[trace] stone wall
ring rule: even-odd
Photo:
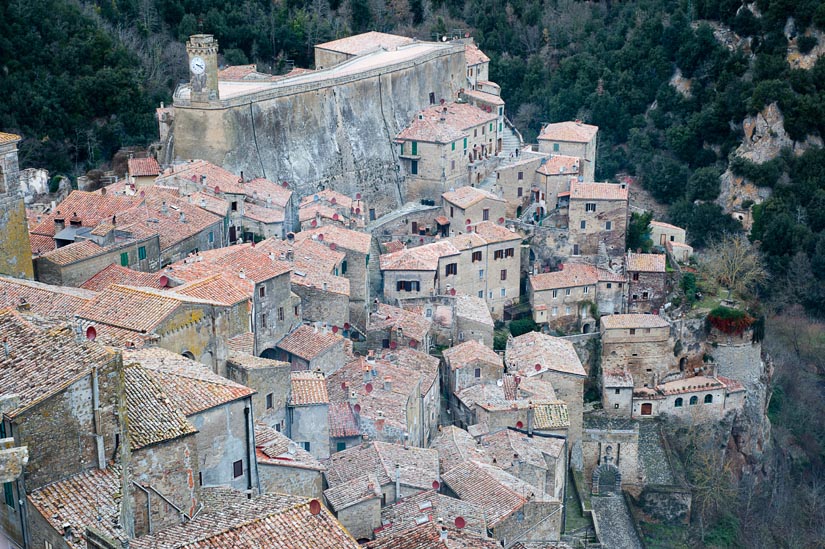
[[[628,204],[626,200],[602,200],[582,198],[571,200],[568,213],[569,241],[570,248],[569,255],[573,255],[573,245],[578,244],[580,255],[590,256],[598,254],[601,242],[606,245],[608,255],[612,258],[617,258],[623,256],[625,252],[625,239],[628,211]],[[588,203],[596,203],[596,211],[585,211]],[[609,222],[610,229],[606,228]]]
[[[33,268],[31,248],[24,202],[19,182],[19,172],[16,142],[0,145],[0,235],[0,274],[32,279],[34,274]]]
[[[311,322],[325,322],[331,325],[342,327],[350,321],[349,297],[344,294],[326,291],[322,287],[308,286],[301,284],[294,284],[292,289],[301,299],[304,320]]]
[[[685,524],[689,522],[692,500],[692,495],[689,489],[673,486],[660,486],[648,485],[643,488],[640,497],[634,502],[648,516],[668,524]]]
[[[276,465],[259,462],[258,467],[262,491],[266,493],[282,493],[311,498],[321,498],[323,494],[323,476],[320,470],[302,467],[293,467],[286,465]]]
[[[373,530],[381,526],[381,498],[372,498],[337,512],[336,515],[338,519],[347,530],[356,540],[364,539],[373,540]]]
[[[492,527],[493,537],[499,540],[505,541],[505,545],[510,546],[507,542],[517,539],[524,541],[539,540],[552,540],[559,539],[561,530],[562,507],[559,501],[540,501],[530,500],[522,508],[523,516],[517,516],[518,512],[513,513],[502,520]]]
[[[286,406],[289,397],[291,365],[289,363],[262,359],[257,360],[264,361],[269,365],[264,365],[247,368],[230,358],[227,362],[227,377],[256,391],[252,396],[252,403],[255,421],[260,420],[270,426],[281,425],[281,430],[285,430]],[[267,395],[272,395],[272,408],[267,408]]]
[[[327,459],[330,455],[328,405],[324,404],[314,405],[289,407],[287,413],[289,418],[287,436],[294,441],[300,444],[306,442],[310,443],[309,452],[319,460]]]
[[[659,272],[640,272],[636,273],[629,273],[628,308],[628,313],[651,313],[659,310],[664,303],[668,292],[668,274]],[[638,278],[634,279],[637,274]]]

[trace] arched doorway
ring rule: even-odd
[[[272,360],[277,360],[277,352],[275,348],[268,348],[261,353],[259,357]]]
[[[641,415],[645,416],[649,416],[652,415],[652,404],[650,403],[643,403],[641,406]]]
[[[183,356],[189,359],[194,361],[195,359],[194,354],[189,351],[185,351],[181,353],[182,355]]]
[[[591,323],[585,323],[582,327],[582,332],[583,334],[587,334],[591,332],[592,328],[592,327]]]
[[[611,462],[607,462],[598,466],[594,471],[592,477],[592,487],[591,491],[593,495],[616,493],[621,493],[621,474],[617,466]]]
[[[679,362],[679,367],[681,372],[684,372],[687,364],[687,357],[682,357]]]
[[[521,217],[522,213],[522,206],[518,206],[516,212],[516,217],[519,218]]]

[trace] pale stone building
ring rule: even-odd
[[[650,221],[650,228],[651,232],[650,236],[654,246],[671,253],[676,261],[683,262],[687,261],[693,253],[693,248],[686,243],[686,233],[685,229],[666,223],[658,221]]]
[[[502,358],[490,348],[477,341],[470,340],[443,351],[443,361],[445,385],[450,393],[458,393],[465,388],[473,385],[494,383],[498,380],[502,379],[504,370]]]
[[[570,247],[568,254],[574,256],[597,256],[601,246],[611,259],[619,259],[624,255],[628,213],[628,189],[626,184],[598,183],[583,183],[573,180],[570,185],[568,220],[569,240]]]
[[[26,215],[26,211],[19,179],[20,177],[18,161],[17,146],[21,139],[18,135],[0,132],[0,227],[3,237],[0,241],[0,274],[32,279],[34,275],[32,260],[32,246],[30,240]]]
[[[255,422],[255,430],[256,458],[262,493],[271,493],[288,494],[312,498],[321,498],[323,494],[323,472],[325,468],[318,459],[283,434],[262,422]]]
[[[540,151],[550,153],[580,158],[582,166],[581,173],[585,181],[590,182],[594,180],[597,146],[598,126],[584,124],[579,120],[568,122],[552,123],[545,126],[538,137]]]
[[[449,220],[450,226],[455,233],[470,231],[477,223],[485,221],[492,221],[500,224],[504,222],[505,208],[506,203],[503,199],[488,191],[470,186],[463,186],[442,194],[442,206],[445,217]]]
[[[470,41],[465,44],[465,55],[467,67],[467,76],[468,88],[472,90],[478,89],[479,87],[484,88],[484,84],[489,84],[489,57],[480,50],[471,39]]]
[[[670,338],[670,325],[665,319],[657,315],[641,314],[618,314],[602,317],[601,322],[602,348],[602,367],[605,372],[626,370],[631,376],[636,389],[651,388],[673,376],[679,376],[678,360],[673,353],[674,343]]]
[[[666,268],[666,256],[662,254],[649,254],[628,252],[625,261],[625,266],[628,278],[628,313],[648,313],[657,312],[664,304],[668,294],[668,274]]]

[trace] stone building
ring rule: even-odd
[[[16,277],[33,279],[34,275],[32,261],[32,248],[30,240],[23,196],[19,181],[19,171],[17,145],[22,138],[18,135],[0,132],[0,233],[3,237],[0,241],[0,274]]]
[[[600,253],[600,247],[604,247],[604,251],[612,260],[618,260],[624,255],[628,213],[628,189],[626,184],[598,183],[580,183],[574,180],[570,185],[568,221],[569,245],[568,255],[577,256],[594,256]]]
[[[320,70],[337,65],[358,56],[377,49],[389,50],[414,42],[413,38],[372,31],[315,45],[314,50],[315,70]]]
[[[429,107],[418,113],[409,125],[396,136],[397,155],[406,181],[408,199],[435,198],[452,187],[477,184],[487,175],[487,169],[483,161],[500,151],[501,122],[498,112],[465,103],[450,102]]]
[[[166,288],[168,281],[161,272],[148,273],[137,271],[115,264],[111,264],[101,270],[81,284],[80,288],[94,292],[99,292],[104,290],[113,285],[131,285],[159,289]]]
[[[582,470],[584,479],[593,494],[619,493],[622,486],[640,487],[643,483],[644,478],[640,452],[640,433],[639,422],[628,417],[620,418],[611,417],[601,414],[589,414],[585,417],[582,444]]]
[[[472,461],[467,461],[457,467],[444,473],[443,477],[446,493],[479,506],[484,513],[492,536],[506,546],[514,540],[560,540],[562,524],[562,504],[558,499],[545,493],[539,488],[529,484],[495,466]]]
[[[695,423],[720,421],[729,411],[738,412],[743,408],[745,401],[745,388],[737,381],[713,375],[688,377],[659,384],[652,388],[643,388],[634,392],[631,416],[636,418],[673,416]]]
[[[306,451],[318,459],[327,459],[330,454],[329,441],[328,410],[330,401],[323,372],[291,372],[290,381],[290,392],[287,409],[287,429],[285,434]]]
[[[627,371],[632,377],[634,389],[652,388],[656,385],[680,374],[678,359],[673,355],[674,343],[670,338],[670,325],[665,319],[657,315],[637,314],[620,314],[602,317],[601,328],[602,353],[601,364],[603,372],[618,371]]]
[[[431,339],[432,322],[422,315],[414,312],[374,301],[367,330],[367,348],[372,350],[389,349],[393,350],[399,347],[417,348],[426,352],[430,349]]]
[[[291,367],[290,363],[256,357],[245,352],[231,352],[227,362],[227,378],[233,381],[250,388],[255,391],[252,395],[252,405],[257,430],[257,424],[262,423],[273,428],[278,432],[286,432],[286,407],[289,399]]]
[[[302,325],[279,341],[276,354],[278,359],[291,364],[293,371],[320,371],[327,375],[332,374],[343,366],[348,359],[345,349],[345,339],[325,326],[319,328],[318,323],[314,325]]]
[[[54,286],[28,280],[0,276],[0,308],[12,308],[25,315],[32,315],[49,320],[72,321],[75,313],[97,295],[92,291],[71,287]]]
[[[375,539],[390,542],[401,543],[408,530],[421,524],[454,526],[459,516],[463,521],[463,526],[460,530],[464,533],[475,536],[474,543],[483,543],[487,535],[484,514],[477,505],[441,494],[431,489],[412,496],[405,497],[394,504],[388,505],[381,510],[381,518],[382,526],[374,531]],[[394,547],[394,545],[386,545],[380,547]],[[468,547],[479,547],[477,544]]]
[[[562,500],[565,488],[567,464],[566,439],[539,435],[535,433],[529,434],[510,429],[505,429],[495,433],[486,435],[480,438],[480,445],[490,457],[493,464],[505,471],[560,501]]]
[[[256,458],[262,493],[279,493],[320,499],[323,495],[323,473],[325,468],[318,459],[281,433],[264,423],[256,421],[255,430]]]
[[[475,340],[470,340],[443,351],[443,382],[449,394],[458,393],[466,387],[478,384],[494,383],[498,380],[502,379],[504,370],[502,358],[490,348]]]
[[[569,263],[561,264],[561,271],[531,275],[528,280],[527,291],[533,311],[533,320],[540,324],[547,323],[551,329],[565,331],[580,331],[586,334],[595,330],[596,315],[608,315],[620,312],[624,293],[624,276],[586,264]]]
[[[661,251],[666,251],[671,254],[676,261],[681,262],[686,262],[693,254],[693,248],[686,243],[686,233],[685,229],[666,223],[658,221],[650,221],[650,228],[651,232],[650,237],[657,249]]]
[[[457,232],[471,231],[473,226],[482,221],[489,221],[503,223],[505,212],[505,201],[489,191],[469,186],[464,186],[441,194],[443,212],[453,230]]]
[[[373,532],[381,526],[381,509],[383,498],[380,482],[375,474],[366,474],[332,486],[324,491],[324,498],[328,506],[346,529],[361,542],[372,540]]]
[[[331,189],[325,189],[304,197],[300,202],[299,211],[300,230],[307,230],[327,225],[337,225],[341,227],[352,229],[361,229],[365,226],[367,210],[366,204],[361,198],[360,192],[356,194],[354,198],[335,191]]]
[[[467,77],[468,89],[472,90],[489,88],[489,63],[490,59],[478,47],[471,38],[465,45],[465,54],[467,69]]]
[[[534,199],[542,197],[536,195],[534,191],[538,190],[536,172],[546,160],[548,155],[527,150],[522,150],[518,159],[511,162],[504,163],[496,168],[496,188],[502,192],[502,196],[506,202],[506,218],[520,218]]]
[[[666,268],[666,256],[662,254],[648,254],[628,252],[626,256],[625,264],[628,280],[628,304],[627,313],[651,313],[658,312],[665,302],[669,291],[668,274]]]
[[[579,177],[584,177],[582,162],[580,157],[553,154],[545,159],[535,172],[535,183],[532,189],[532,199],[543,209],[542,214],[558,208],[558,200],[560,193],[571,192],[571,180],[579,181]]]
[[[419,515],[420,524],[412,526],[403,530],[393,530],[385,535],[381,529],[382,536],[366,544],[367,549],[439,549],[446,546],[457,549],[497,549],[502,546],[494,539],[448,525],[444,525],[441,520],[434,522],[429,515]],[[426,505],[426,501],[420,504]]]
[[[138,188],[143,188],[147,186],[151,186],[161,172],[160,166],[154,157],[148,157],[144,158],[129,158],[127,161],[127,178],[130,184]]]
[[[536,377],[551,384],[558,399],[567,404],[570,423],[569,437],[571,446],[581,439],[583,394],[583,385],[587,374],[571,342],[536,332],[530,332],[518,337],[508,340],[505,358],[507,372],[522,377]]]
[[[575,157],[581,159],[581,172],[585,182],[595,181],[595,169],[598,141],[598,127],[582,123],[579,119],[572,122],[566,122],[552,123],[545,126],[538,137],[540,151],[542,152]]]

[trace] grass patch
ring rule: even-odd
[[[687,526],[640,522],[640,526],[644,537],[643,543],[647,549],[689,549],[694,546],[690,542]]]

